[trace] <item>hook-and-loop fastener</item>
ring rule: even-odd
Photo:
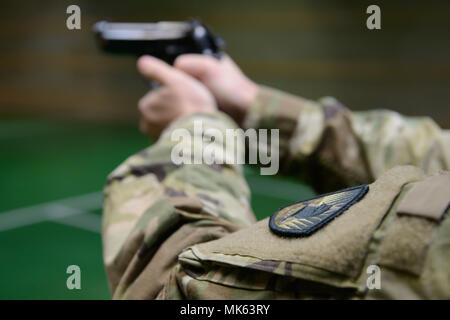
[[[387,228],[385,236],[380,248],[380,253],[379,264],[388,267],[398,270],[407,272],[417,276],[421,274],[426,260],[428,249],[446,212],[448,212],[450,201],[450,172],[440,172],[413,184],[410,189],[400,201],[397,208],[397,214],[395,218]]]

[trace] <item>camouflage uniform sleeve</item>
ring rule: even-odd
[[[282,172],[293,174],[303,174],[318,191],[336,190],[345,186],[371,182],[387,170],[395,166],[408,164],[420,167],[428,174],[441,169],[449,170],[450,166],[450,132],[439,128],[434,121],[426,117],[406,117],[390,110],[379,110],[363,112],[351,112],[334,98],[326,97],[315,102],[262,86],[244,122],[244,127],[249,128],[279,129],[280,164]]]
[[[204,131],[211,127],[223,133],[227,128],[236,128],[236,124],[222,113],[216,112],[181,118],[172,123],[163,133],[155,144],[139,153],[130,157],[109,176],[104,192],[104,202],[102,235],[104,264],[113,298],[144,299],[156,298],[167,281],[171,270],[177,265],[177,256],[184,249],[191,245],[219,238],[256,222],[249,204],[249,189],[242,175],[242,168],[237,165],[225,165],[175,164],[171,153],[180,142],[184,143],[182,152],[194,154],[206,137],[195,132],[195,124],[201,123]],[[193,140],[185,142],[173,137],[178,129],[193,136]],[[209,148],[222,148],[221,144],[209,142]],[[225,153],[234,151],[224,150],[224,157],[233,156]]]

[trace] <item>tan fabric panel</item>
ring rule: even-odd
[[[420,275],[422,271],[428,247],[431,242],[436,229],[437,222],[415,216],[400,216],[392,222],[388,228],[384,239],[380,248],[380,259],[379,264],[416,275]]]
[[[397,248],[393,253],[401,256],[398,257],[389,255],[385,250],[389,248],[395,249],[391,239],[385,238],[386,242],[381,244],[386,246],[380,250],[382,261],[377,260],[372,263],[380,265],[381,271],[381,290],[368,290],[366,299],[450,299],[450,222],[449,210],[437,227],[432,228],[432,239],[427,239],[424,237],[430,229],[429,226],[438,224],[434,221],[414,216],[396,216],[396,218],[404,219],[403,229],[411,234],[415,232],[415,238],[430,240],[427,247],[423,244],[419,247],[415,246],[418,250],[414,252],[412,257],[416,260],[421,257],[425,260],[420,262],[419,266],[423,266],[419,276],[417,276],[417,267],[406,265],[409,253],[414,245],[407,242],[407,238],[403,243],[397,243],[397,245],[406,246],[405,250]],[[417,231],[417,221],[423,221],[427,224]],[[394,226],[391,222],[388,228],[392,227],[396,229],[401,225]],[[386,230],[387,237],[390,230]],[[425,253],[420,249],[425,248]],[[391,267],[395,262],[395,268]],[[404,235],[398,234],[399,238]]]
[[[417,276],[421,274],[423,269],[428,248],[432,240],[436,230],[443,215],[448,207],[450,199],[450,173],[446,172],[439,172],[413,184],[411,188],[400,201],[397,210],[397,216],[393,222],[389,225],[380,248],[380,264],[395,269],[410,273]]]
[[[406,194],[399,205],[398,210],[398,215],[409,215],[427,218],[432,220],[439,221],[450,203],[450,172],[440,172],[417,183],[415,183],[411,190]]]

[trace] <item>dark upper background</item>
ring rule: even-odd
[[[190,17],[199,17],[227,41],[227,51],[250,77],[259,82],[270,85],[313,99],[332,94],[353,110],[388,108],[410,115],[431,115],[441,126],[450,127],[450,40],[450,3],[446,1],[318,1],[306,0],[270,1],[266,0],[250,1],[186,1],[176,0],[154,1],[58,0],[30,1],[2,0],[0,16],[0,73],[0,118],[21,115],[134,123],[137,117],[136,101],[147,89],[135,71],[135,59],[128,57],[105,56],[97,50],[91,31],[92,24],[97,20],[134,21],[184,20]],[[369,4],[379,4],[382,11],[382,30],[370,31],[366,29],[366,9]],[[66,29],[66,7],[71,4],[80,5],[82,13],[82,30],[70,31]]]

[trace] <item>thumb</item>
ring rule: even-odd
[[[183,71],[188,74],[198,79],[201,79],[210,74],[219,67],[218,65],[220,62],[215,58],[210,56],[199,54],[185,54],[178,56],[174,63],[174,67],[179,70]]]
[[[166,85],[172,82],[177,79],[179,75],[179,71],[175,70],[175,69],[165,62],[157,58],[150,56],[146,55],[139,58],[137,62],[137,68],[140,73],[146,78],[150,80],[154,80],[164,85]]]

